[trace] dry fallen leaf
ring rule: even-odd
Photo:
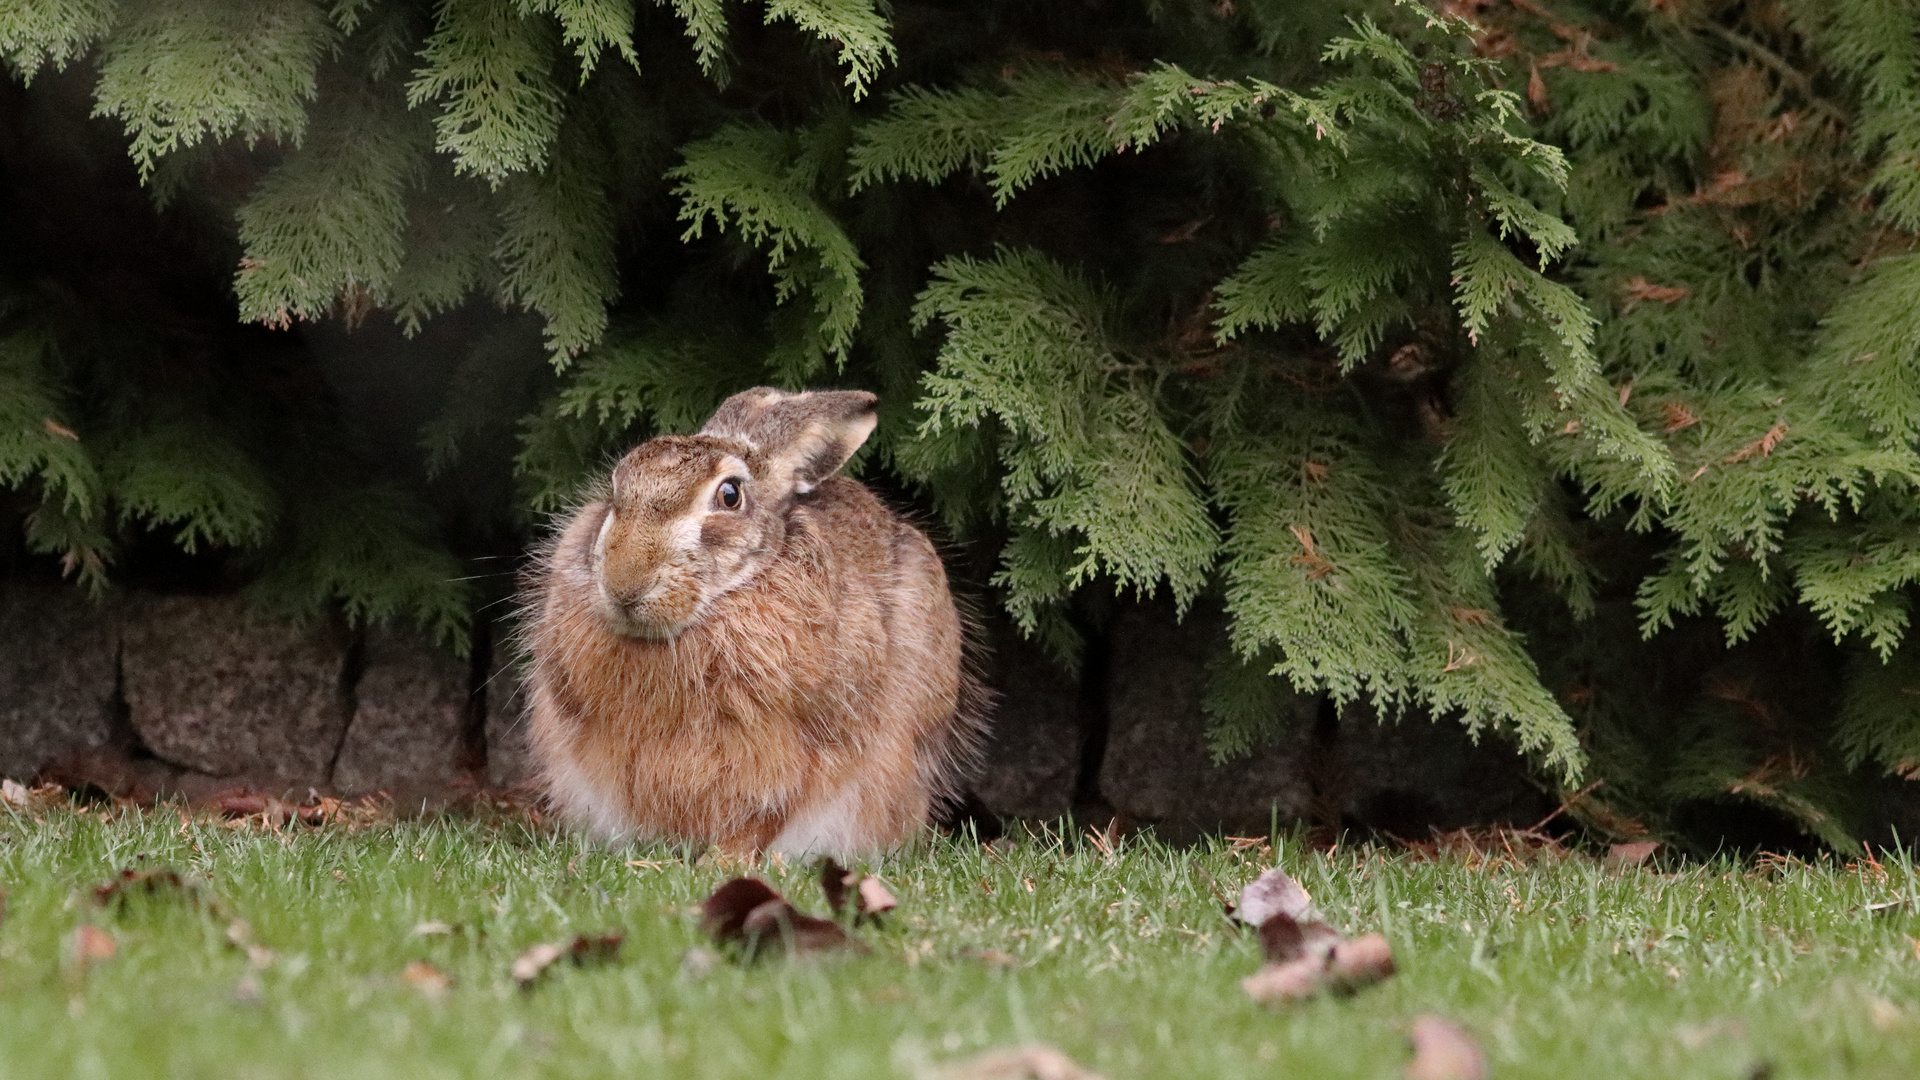
[[[763,939],[776,935],[791,951],[803,952],[848,947],[864,951],[865,946],[848,935],[839,923],[803,914],[767,883],[755,878],[737,878],[724,883],[700,905],[702,930],[719,943],[735,942],[755,951]]]
[[[401,979],[430,997],[437,998],[443,997],[452,986],[452,978],[424,961],[414,961],[406,966],[401,973]]]
[[[742,926],[742,940],[755,949],[762,940],[778,937],[792,952],[820,951],[843,947],[865,950],[865,946],[849,936],[839,924],[831,920],[810,916],[800,912],[784,899],[777,899],[760,904],[749,913]]]
[[[540,943],[529,948],[516,958],[511,969],[512,978],[523,988],[530,987],[556,962],[564,958],[572,960],[576,965],[609,961],[616,958],[625,936],[617,931],[598,936],[577,935],[569,941]]]
[[[1605,861],[1607,865],[1619,867],[1630,867],[1642,865],[1653,855],[1661,844],[1654,841],[1638,841],[1627,843],[1617,843],[1610,846]]]
[[[845,906],[849,892],[857,886],[860,875],[841,866],[830,857],[824,860],[821,867],[821,883],[823,892],[830,909],[836,913],[841,912]]]
[[[1021,962],[1017,957],[999,950],[990,948],[964,948],[958,953],[962,958],[979,961],[993,968],[1010,968],[1020,966]]]
[[[1259,924],[1258,931],[1265,960],[1269,963],[1286,963],[1309,957],[1318,964],[1323,964],[1340,938],[1339,934],[1323,921],[1299,922],[1284,912],[1274,914]]]
[[[139,894],[149,895],[172,892],[192,895],[194,891],[177,872],[166,870],[137,871],[125,868],[117,877],[93,888],[92,895],[97,903],[104,905],[117,901],[123,901],[129,896]]]
[[[528,986],[565,953],[565,946],[559,943],[545,942],[530,947],[517,957],[511,968],[511,974],[515,981],[523,987]]]
[[[1334,989],[1346,992],[1351,992],[1389,977],[1396,971],[1390,945],[1381,934],[1372,933],[1353,939],[1343,939],[1336,943],[1327,967],[1327,974]]]
[[[117,943],[110,933],[90,925],[81,925],[76,932],[73,945],[73,955],[76,962],[83,967],[112,958],[117,951]]]
[[[1240,920],[1259,927],[1275,914],[1284,914],[1296,922],[1324,921],[1312,904],[1310,897],[1301,886],[1281,869],[1272,867],[1243,888],[1239,905],[1235,914]]]
[[[1484,1080],[1487,1070],[1485,1059],[1478,1047],[1466,1033],[1449,1021],[1430,1013],[1415,1018],[1411,1033],[1414,1055],[1404,1071],[1405,1080]]]
[[[1243,990],[1258,1003],[1277,1004],[1300,1000],[1324,991],[1351,993],[1393,975],[1395,968],[1389,943],[1380,934],[1368,934],[1355,939],[1344,938],[1318,915],[1303,888],[1278,869],[1268,871],[1243,891],[1239,912],[1244,919],[1248,914],[1266,915],[1257,925],[1265,963],[1259,972],[1242,980]]]
[[[755,878],[736,878],[723,883],[700,905],[701,930],[709,936],[719,941],[738,940],[747,916],[760,904],[781,898],[781,894],[762,880]]]
[[[897,907],[897,900],[878,877],[866,876],[860,882],[858,890],[858,914],[869,917],[880,915]]]
[[[843,911],[851,897],[856,922],[882,914],[897,906],[897,900],[878,878],[848,870],[829,857],[822,863],[821,884],[830,908],[837,914]]]
[[[977,1056],[933,1071],[931,1075],[942,1080],[1103,1080],[1100,1076],[1078,1064],[1058,1049],[1043,1044],[1026,1047],[988,1051]]]
[[[26,809],[30,801],[29,791],[22,785],[11,779],[0,780],[0,802],[21,809]]]
[[[1241,985],[1250,998],[1261,1004],[1279,1004],[1305,999],[1319,992],[1323,985],[1323,967],[1317,962],[1303,958],[1287,963],[1267,964],[1254,974],[1243,979]]]

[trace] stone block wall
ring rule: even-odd
[[[140,798],[176,792],[193,798],[233,787],[296,797],[313,790],[350,796],[384,790],[398,798],[443,801],[461,785],[474,786],[486,754],[473,735],[481,702],[467,664],[396,633],[353,634],[334,624],[295,626],[258,615],[234,597],[134,595],[95,605],[68,588],[0,583],[0,776],[25,781],[36,776]]]
[[[334,625],[293,626],[262,617],[231,597],[134,595],[95,605],[68,588],[0,583],[0,776],[25,781],[38,776],[142,799],[175,792],[193,799],[240,787],[278,795],[391,793],[402,805],[443,802],[461,791],[529,789],[533,771],[523,741],[525,700],[511,644],[503,640],[469,664],[393,631],[353,633]],[[1124,604],[1090,647],[1081,671],[1068,672],[1002,622],[986,625],[987,675],[998,696],[995,720],[969,804],[999,819],[1118,818],[1182,840],[1213,830],[1263,833],[1274,820],[1374,829],[1416,837],[1435,827],[1538,820],[1552,807],[1509,747],[1492,740],[1473,746],[1456,723],[1413,717],[1382,726],[1361,710],[1338,711],[1305,696],[1284,738],[1241,759],[1217,765],[1209,755],[1201,706],[1208,662],[1224,642],[1225,614],[1205,607],[1178,621],[1169,603]]]

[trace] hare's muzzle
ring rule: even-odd
[[[599,608],[613,629],[628,636],[659,639],[673,637],[691,618],[699,602],[699,586],[693,568],[668,537],[637,529],[610,512],[598,538],[595,562],[598,573]]]

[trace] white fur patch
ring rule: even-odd
[[[554,756],[547,764],[548,791],[570,816],[585,822],[594,832],[608,838],[624,838],[634,834],[636,830],[617,800],[607,792],[569,757],[563,754]]]
[[[850,783],[829,798],[815,803],[793,817],[771,843],[769,850],[793,857],[823,854],[849,860],[871,852],[878,846],[859,821],[860,802],[858,785]]]
[[[706,514],[697,512],[675,522],[671,528],[670,534],[672,547],[675,551],[684,555],[696,554],[700,547],[702,523]]]

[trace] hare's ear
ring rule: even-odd
[[[790,394],[764,387],[742,392],[724,401],[700,433],[746,442],[764,462],[768,477],[778,483],[785,482],[795,494],[808,492],[841,467],[868,438],[878,421],[873,411],[876,395],[862,391],[818,391]]]

